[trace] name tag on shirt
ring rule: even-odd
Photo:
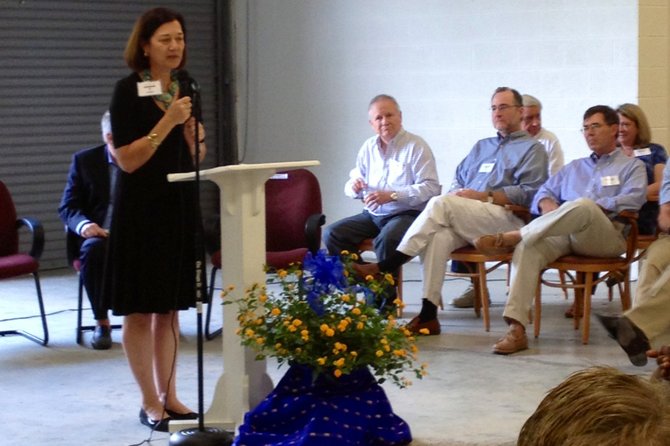
[[[651,155],[651,150],[649,147],[645,147],[647,148],[634,149],[634,155],[635,157],[639,157],[649,155]]]
[[[162,94],[162,89],[161,82],[157,80],[158,81],[148,81],[138,82],[137,85],[138,96],[140,97],[153,96]]]
[[[479,169],[479,173],[488,173],[492,172],[495,163],[482,163]]]
[[[611,176],[605,176],[601,177],[601,185],[604,186],[613,186],[620,185],[619,177],[615,175]]]

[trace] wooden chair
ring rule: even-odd
[[[484,327],[487,332],[490,331],[489,298],[487,286],[487,275],[501,266],[508,265],[507,278],[508,284],[510,271],[509,266],[512,259],[513,253],[502,254],[498,255],[486,255],[476,249],[474,246],[469,245],[453,251],[449,257],[450,261],[456,261],[463,262],[470,271],[465,273],[447,271],[445,275],[455,277],[468,277],[473,283],[475,293],[474,310],[477,317],[481,317],[483,309],[483,317]],[[530,221],[531,216],[529,211],[526,207],[515,205],[506,205],[505,207],[519,217],[526,223]],[[493,263],[492,266],[487,267],[487,263]]]
[[[591,292],[593,286],[605,281],[611,277],[622,277],[623,286],[621,296],[622,308],[624,312],[631,307],[630,284],[630,266],[636,257],[638,233],[636,212],[624,211],[618,215],[617,219],[626,222],[630,229],[626,240],[627,244],[625,255],[617,257],[591,257],[572,254],[561,257],[548,265],[541,273],[537,284],[534,311],[534,337],[539,337],[541,322],[541,285],[565,289],[574,289],[575,297],[574,328],[579,330],[580,318],[584,318],[582,329],[582,344],[588,344],[590,330]],[[564,272],[573,271],[575,275],[567,275],[572,279],[568,281],[555,281],[544,277],[544,273],[552,268]],[[599,277],[594,280],[594,273],[599,273]],[[577,311],[583,307],[583,311]]]
[[[403,267],[401,266],[398,270],[397,282],[396,286],[397,298],[403,303]],[[369,238],[363,240],[357,247],[360,252],[374,252],[374,238]],[[398,305],[397,310],[397,316],[402,317],[403,312],[402,305]]]

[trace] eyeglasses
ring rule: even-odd
[[[581,129],[582,134],[583,133],[586,133],[590,131],[591,130],[597,130],[603,127],[603,124],[598,123],[594,123],[592,124],[583,126]]]
[[[491,112],[501,111],[502,112],[511,108],[517,108],[521,106],[517,105],[513,105],[505,104],[500,104],[502,105],[496,106],[494,105],[490,107]]]

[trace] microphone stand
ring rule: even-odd
[[[204,247],[201,223],[200,190],[200,145],[199,124],[201,120],[201,107],[199,85],[183,71],[179,73],[186,79],[179,84],[187,84],[189,88],[181,91],[192,91],[192,114],[195,119],[195,133],[194,137],[195,143],[194,165],[195,171],[195,187],[194,196],[196,211],[195,240],[196,257],[195,262],[195,279],[197,335],[197,373],[198,395],[198,427],[183,429],[172,434],[169,440],[169,446],[230,446],[233,441],[233,434],[215,427],[205,427],[204,420],[204,406],[203,321],[202,315],[203,301],[203,294],[204,260],[203,255]]]

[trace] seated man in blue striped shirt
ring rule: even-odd
[[[616,111],[607,106],[597,105],[585,111],[582,130],[587,143],[592,152],[590,156],[572,161],[546,182],[535,195],[531,211],[542,215],[518,230],[480,237],[474,244],[485,253],[514,252],[508,300],[503,315],[509,326],[508,333],[494,345],[493,352],[499,354],[511,354],[528,347],[525,325],[534,297],[539,274],[549,263],[564,255],[571,253],[600,257],[612,257],[625,253],[626,243],[623,231],[625,225],[613,219],[620,212],[626,210],[637,211],[646,201],[647,178],[644,164],[636,159],[627,157],[616,144],[619,120]]]

